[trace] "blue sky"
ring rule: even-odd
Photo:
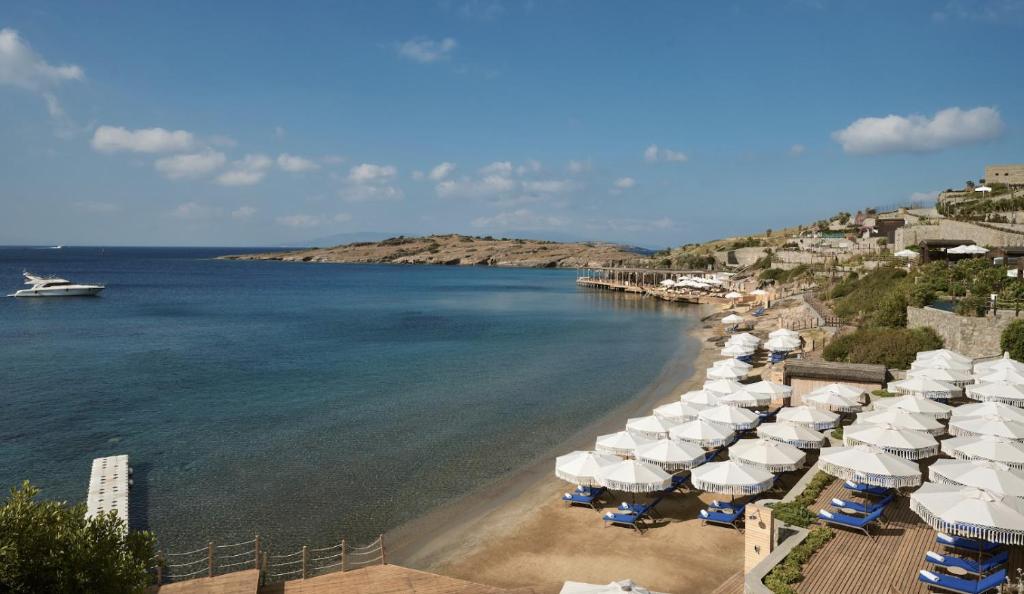
[[[460,233],[611,240],[650,246],[673,245],[811,221],[839,211],[906,201],[982,176],[985,163],[1024,162],[1024,80],[1020,66],[1024,0],[868,2],[821,0],[758,2],[627,2],[456,0],[409,2],[8,2],[0,9],[0,243],[135,245],[272,245],[346,233]]]

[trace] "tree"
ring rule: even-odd
[[[19,488],[12,488],[9,496],[0,507],[0,592],[21,593],[51,592],[72,593],[134,593],[143,591],[148,583],[147,563],[154,555],[155,538],[149,532],[128,532],[124,522],[113,512],[86,519],[84,504],[70,506],[65,502],[36,500],[39,490],[26,482]]]
[[[1024,320],[1017,319],[1012,322],[1002,331],[1000,345],[1003,352],[1009,352],[1011,358],[1019,361],[1024,359]]]

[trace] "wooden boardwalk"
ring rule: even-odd
[[[874,540],[859,532],[834,527],[835,537],[814,555],[804,567],[804,580],[795,586],[799,594],[862,594],[868,592],[880,594],[926,594],[928,590],[925,585],[917,581],[918,570],[933,567],[924,560],[925,553],[930,550],[941,553],[942,549],[935,541],[936,532],[909,509],[909,497],[900,496],[886,509],[887,525],[872,529]],[[830,502],[832,497],[849,498],[849,492],[844,489],[842,481],[837,480],[825,490],[811,509],[814,513],[821,509],[831,509]],[[1015,576],[1017,568],[1024,567],[1024,548],[1012,547],[1010,556],[1009,575]]]
[[[336,572],[304,580],[294,580],[269,584],[260,588],[258,594],[438,594],[510,594],[509,590],[484,585],[394,565],[380,565],[344,572]],[[517,590],[516,593],[530,594],[530,590]]]
[[[151,587],[147,589],[148,594],[259,594],[259,571],[255,569],[250,570],[238,571],[211,578],[201,578],[167,584],[157,587]]]
[[[744,594],[745,585],[744,582],[745,576],[743,572],[739,571],[731,576],[714,590],[710,594]]]

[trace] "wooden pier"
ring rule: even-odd
[[[114,511],[128,525],[129,493],[131,482],[131,468],[129,467],[127,454],[114,456],[98,458],[93,460],[88,492],[86,517],[90,518],[99,514]]]
[[[725,304],[730,302],[722,296],[696,291],[675,291],[667,290],[661,285],[662,281],[685,276],[714,277],[715,273],[702,270],[681,270],[609,267],[588,267],[577,269],[577,285],[592,288],[616,291],[654,297],[661,300],[697,304]]]

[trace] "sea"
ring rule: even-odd
[[[236,248],[0,247],[0,289],[9,294],[22,287],[22,270],[108,286],[98,297],[0,300],[0,485],[7,489],[27,480],[42,489],[42,497],[79,503],[85,500],[92,458],[127,453],[134,471],[129,513],[132,528],[153,530],[163,551],[180,551],[260,537],[278,551],[347,541],[359,544],[547,456],[572,435],[637,397],[657,378],[683,380],[699,347],[687,333],[699,322],[696,308],[575,286],[573,270],[326,264],[218,260],[215,256],[246,251]]]

